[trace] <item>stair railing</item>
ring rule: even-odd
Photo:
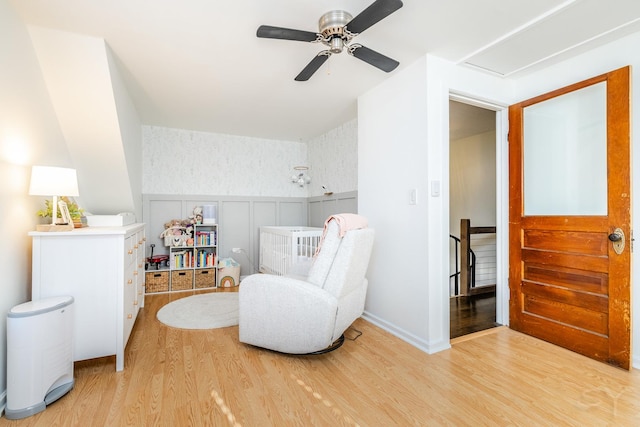
[[[475,287],[475,273],[476,257],[470,246],[472,234],[491,234],[496,233],[496,227],[470,227],[470,219],[460,219],[460,244],[461,248],[460,253],[460,288],[459,295],[469,296]]]
[[[455,272],[450,275],[450,286],[453,279],[453,294],[450,296],[458,296],[460,292],[461,275],[461,271],[459,259],[459,255],[460,251],[459,248],[461,244],[461,239],[455,236],[450,234],[450,238],[454,240],[454,250],[455,268]],[[476,256],[472,249],[469,246],[470,256],[469,258],[470,262],[469,270],[470,268],[470,287],[475,287],[475,276]]]

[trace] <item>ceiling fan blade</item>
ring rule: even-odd
[[[318,35],[313,32],[285,28],[262,25],[258,28],[256,35],[260,38],[267,38],[299,41],[312,42],[318,40]]]
[[[296,76],[295,81],[306,81],[324,64],[331,54],[331,52],[327,50],[319,52],[306,67]]]
[[[350,45],[348,52],[355,57],[386,72],[392,72],[399,64],[399,62],[359,44]]]
[[[377,0],[355,17],[346,25],[348,31],[355,34],[360,33],[388,16],[403,6],[402,0]]]

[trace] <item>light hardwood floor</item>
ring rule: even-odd
[[[588,426],[597,425],[640,426],[640,371],[629,372],[608,366],[502,327],[456,341],[450,350],[428,355],[363,320],[358,320],[354,326],[364,333],[355,341],[347,340],[341,348],[326,355],[307,357],[281,355],[238,343],[238,327],[199,331],[173,329],[160,324],[155,317],[157,310],[172,299],[190,295],[183,294],[147,296],[127,348],[125,371],[116,374],[114,357],[78,362],[75,367],[76,386],[70,393],[39,414],[19,421],[0,420],[0,426],[293,426],[432,426],[436,425],[473,426]]]

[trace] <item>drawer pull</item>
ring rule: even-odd
[[[132,319],[132,314],[128,314],[127,317],[127,319]]]
[[[134,301],[133,305],[135,306],[138,305],[138,301],[136,301],[138,300]]]
[[[129,249],[131,250],[128,250],[128,254],[130,255],[133,254],[133,250]]]
[[[127,282],[127,284],[132,284],[133,282],[132,278],[131,280],[130,278]]]
[[[135,275],[138,275],[139,271],[138,273],[138,270],[136,270],[132,273]]]

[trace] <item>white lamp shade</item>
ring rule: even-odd
[[[79,196],[76,169],[44,166],[33,166],[32,169],[29,193],[30,195],[51,196]]]

